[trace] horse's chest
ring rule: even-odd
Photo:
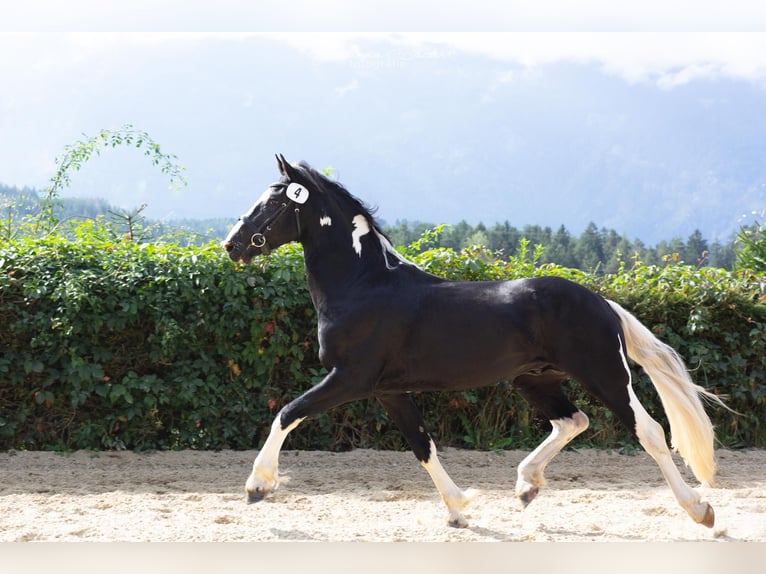
[[[364,332],[363,325],[355,322],[326,319],[320,321],[318,325],[319,358],[325,368],[330,368],[344,362],[344,357],[348,355],[354,347],[358,346],[364,339]]]
[[[394,320],[390,311],[372,309],[370,310],[352,310],[321,317],[318,323],[318,334],[321,362],[327,368],[361,360],[374,360],[386,354],[392,343],[399,339],[401,327],[405,322],[400,319]]]

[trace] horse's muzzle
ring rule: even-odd
[[[245,264],[249,263],[253,256],[247,253],[247,248],[243,248],[242,245],[231,241],[222,242],[221,246],[223,247],[232,261]]]

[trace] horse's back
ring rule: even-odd
[[[595,316],[596,320],[607,320],[616,318],[604,298],[583,286],[564,278],[549,276],[505,281],[475,282],[447,282],[428,287],[425,295],[417,298],[421,307],[420,318],[426,321],[445,319],[479,326],[500,323],[523,330],[525,325],[536,331],[551,323],[551,327],[561,328],[562,324],[575,326]]]
[[[430,285],[409,294],[410,305],[394,302],[386,318],[398,335],[395,345],[389,352],[387,359],[392,379],[389,384],[416,382],[421,388],[446,389],[488,385],[503,380],[512,380],[519,374],[558,365],[561,354],[570,354],[569,348],[581,341],[584,347],[592,343],[591,323],[601,324],[596,330],[601,338],[615,331],[615,317],[602,297],[573,282],[558,277],[541,277],[508,281],[486,282],[446,282]]]

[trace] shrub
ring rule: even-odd
[[[293,247],[255,267],[245,268],[223,260],[219,246],[211,243],[200,248],[185,248],[172,244],[140,244],[130,241],[113,242],[102,225],[86,224],[77,229],[74,240],[55,235],[40,239],[23,239],[0,246],[0,377],[0,439],[3,445],[30,448],[190,448],[251,447],[268,426],[269,411],[312,383],[317,366],[313,311],[308,302],[300,251]]]
[[[766,224],[761,224],[755,221],[751,226],[741,228],[737,236],[738,249],[735,267],[741,269],[762,273],[766,271]]]
[[[700,268],[685,265],[645,266],[637,262],[631,270],[623,264],[617,273],[600,276],[548,264],[539,265],[539,251],[532,253],[523,242],[519,255],[505,260],[481,247],[473,247],[457,252],[442,250],[424,252],[417,261],[431,272],[454,279],[511,279],[530,276],[555,275],[579,282],[630,310],[660,338],[675,348],[685,360],[696,383],[725,398],[728,406],[742,414],[736,415],[713,403],[708,409],[721,444],[731,447],[766,446],[763,421],[766,410],[766,310],[760,295],[761,279],[746,272],[732,273],[716,268]],[[537,445],[550,426],[504,385],[451,394],[432,399],[440,436],[467,446],[486,448]],[[595,446],[634,449],[637,442],[612,414],[571,381],[568,394],[576,405],[590,415],[591,427],[577,441]],[[638,397],[653,417],[669,429],[659,398],[647,376],[638,366],[631,365],[633,380]]]
[[[68,234],[0,242],[0,444],[1,448],[54,449],[99,449],[254,448],[264,440],[276,411],[325,376],[317,358],[316,319],[307,289],[300,247],[287,246],[247,267],[231,263],[215,243],[194,247],[115,240],[105,224],[90,222],[75,228]],[[729,404],[743,415],[737,416],[717,407],[711,409],[721,441],[728,446],[766,446],[762,427],[766,373],[764,362],[764,312],[757,281],[745,274],[681,266],[624,268],[617,274],[598,277],[552,265],[539,265],[539,252],[526,245],[509,261],[478,246],[456,251],[441,249],[418,252],[421,245],[406,253],[425,269],[448,278],[477,280],[553,274],[576,280],[624,305],[686,358],[698,383],[729,397]],[[531,448],[550,430],[504,382],[496,386],[462,392],[416,394],[437,441],[444,444],[483,448]],[[405,448],[404,440],[375,400],[365,400],[340,407],[298,427],[289,437],[287,447],[342,450],[354,447]],[[635,443],[608,413],[572,384],[572,397],[591,416],[591,430],[578,440],[594,446],[622,447]],[[659,401],[640,369],[635,369],[636,390],[649,411],[664,423]]]
[[[766,407],[766,308],[761,301],[759,279],[748,272],[732,273],[716,268],[681,266],[650,267],[638,266],[631,270],[606,277],[598,286],[600,293],[619,302],[641,319],[660,338],[675,348],[686,361],[696,383],[726,398],[727,404],[741,414],[737,416],[716,405],[711,405],[709,410],[717,427],[717,436],[722,443],[732,447],[763,446],[766,440],[762,426]],[[640,373],[638,387],[648,394],[653,390],[644,374]],[[654,398],[650,403],[659,412],[659,402]]]

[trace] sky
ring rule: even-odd
[[[766,111],[766,34],[757,29],[766,19],[766,8],[754,2],[650,2],[620,10],[604,0],[475,2],[447,11],[441,2],[364,2],[334,0],[318,3],[287,1],[278,3],[202,2],[34,2],[0,7],[0,184],[44,188],[65,145],[105,128],[116,129],[127,123],[147,132],[186,167],[189,186],[181,195],[167,190],[167,181],[138,154],[123,149],[94,158],[74,178],[68,195],[97,194],[131,207],[146,201],[160,218],[218,216],[243,210],[274,177],[274,152],[321,167],[332,166],[348,188],[379,206],[385,219],[437,219],[502,220],[486,196],[476,195],[488,207],[483,211],[465,211],[465,185],[471,170],[480,189],[549,190],[548,170],[562,179],[561,194],[585,194],[577,205],[538,222],[581,229],[595,213],[583,205],[605,201],[586,194],[596,186],[613,194],[619,177],[630,178],[635,194],[658,185],[662,174],[675,181],[667,196],[707,187],[710,194],[741,193],[748,198],[740,212],[763,209],[762,171],[726,180],[720,173],[755,149],[760,124],[747,118]],[[701,139],[714,138],[725,120],[720,146],[710,145],[692,158],[687,151]],[[517,158],[493,176],[481,161],[498,164],[510,156]],[[746,153],[729,157],[726,150],[745,138]],[[708,235],[724,234],[736,225],[738,214]],[[679,234],[689,232],[689,213],[678,214]],[[639,181],[641,161],[656,180]],[[681,138],[666,126],[682,117]],[[621,223],[626,219],[606,214],[598,224]],[[420,189],[424,195],[394,194],[391,189]],[[678,172],[709,171],[706,181]],[[489,134],[504,117],[514,126]],[[640,125],[656,109],[658,126]],[[451,179],[424,174],[451,168]],[[247,31],[269,27],[292,28],[291,32]],[[387,173],[389,185],[373,180],[372,173]],[[668,228],[653,230],[644,225],[646,235],[666,233]],[[638,236],[643,229],[637,226],[625,232]],[[656,146],[634,143],[657,138]],[[625,212],[637,200],[626,197]],[[341,31],[323,32],[321,25]]]
[[[144,31],[153,32],[184,31],[204,32],[208,31],[231,32],[281,30],[289,29],[301,33],[325,29],[338,32],[435,31],[529,32],[608,31],[632,32],[637,31],[685,32],[690,31],[724,31],[745,32],[762,31],[766,15],[766,6],[756,0],[672,0],[643,0],[639,2],[617,2],[606,0],[477,0],[445,3],[441,0],[367,0],[363,3],[352,0],[282,0],[278,3],[255,0],[170,0],[70,0],[65,3],[55,0],[26,0],[25,2],[3,3],[0,29],[11,31],[21,30],[46,32],[70,30],[89,31]]]

